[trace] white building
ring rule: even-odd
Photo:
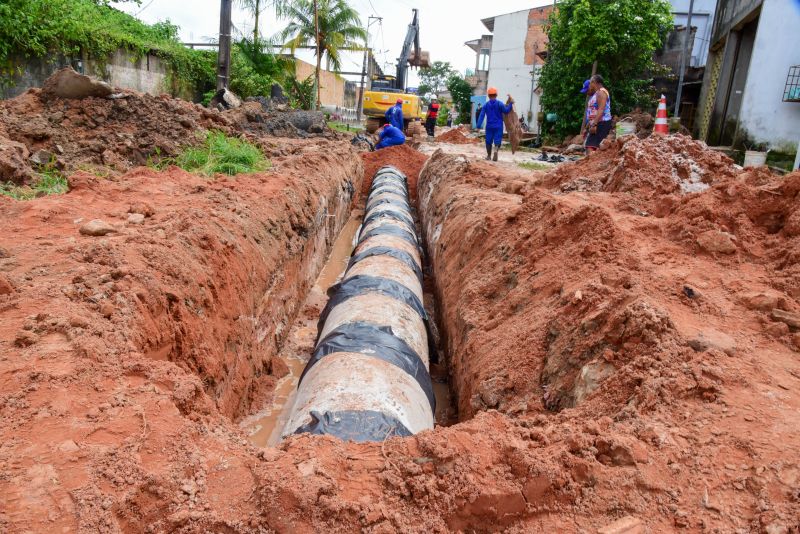
[[[537,127],[537,112],[541,109],[539,103],[538,79],[543,61],[539,54],[546,51],[547,41],[545,30],[553,5],[552,0],[540,0],[532,4],[540,6],[515,12],[482,19],[483,25],[494,35],[483,36],[481,40],[471,41],[466,44],[478,52],[478,62],[488,63],[488,74],[483,81],[479,75],[487,65],[481,64],[476,70],[476,94],[481,94],[485,87],[497,87],[501,101],[505,101],[506,94],[511,94],[515,101],[517,114],[525,119],[534,131]],[[490,43],[491,48],[488,55],[480,43]]]
[[[694,0],[692,8],[692,27],[697,28],[691,54],[688,63],[688,67],[704,67],[707,60],[717,0]],[[688,12],[691,0],[670,0],[675,26],[686,26],[688,18]]]
[[[766,143],[770,149],[788,153],[794,152],[800,140],[800,12],[800,0],[719,0],[710,42],[710,49],[704,77],[698,128],[699,137],[712,145],[743,147]]]

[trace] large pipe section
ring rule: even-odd
[[[375,175],[367,201],[364,219],[351,260],[340,282],[329,290],[330,299],[320,317],[317,342],[314,352],[300,378],[298,389],[283,435],[302,433],[327,434],[354,441],[380,441],[391,435],[408,436],[433,427],[435,402],[428,367],[431,353],[428,317],[423,306],[421,251],[409,203],[406,177],[394,167],[382,167]]]

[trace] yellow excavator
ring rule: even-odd
[[[367,132],[372,133],[386,123],[385,114],[389,107],[394,106],[398,98],[403,98],[403,108],[404,126],[406,130],[412,121],[423,120],[425,114],[420,97],[416,94],[406,92],[406,75],[409,66],[420,67],[430,67],[430,53],[420,50],[419,39],[419,31],[418,10],[413,8],[413,17],[409,27],[397,65],[397,71],[396,76],[384,75],[371,76],[370,89],[364,92],[362,105],[363,113],[367,117],[366,126]]]

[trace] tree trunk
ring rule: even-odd
[[[317,57],[315,76],[316,94],[316,104],[315,109],[319,111],[321,102],[320,93],[321,92],[320,83],[321,55],[319,36],[318,1],[314,0],[314,12],[315,34],[316,53]]]
[[[260,0],[255,0],[254,22],[253,39],[254,45],[257,45],[258,39],[259,26],[260,4]]]

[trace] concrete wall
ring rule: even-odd
[[[774,148],[790,149],[797,146],[800,136],[800,103],[782,102],[786,79],[790,66],[800,65],[800,2],[793,0],[764,0],[748,74],[744,89],[739,117],[739,137],[746,136],[758,142],[768,142]]]
[[[329,106],[347,107],[355,105],[354,99],[355,95],[349,96],[346,86],[346,80],[332,72],[322,69],[320,75],[320,98],[322,105]],[[315,73],[316,66],[296,58],[296,75],[297,79],[302,81]]]
[[[552,6],[524,10],[494,17],[494,26],[488,82],[488,86],[498,88],[499,96],[504,102],[507,92],[515,98],[517,114],[525,119],[534,131],[538,126],[535,115],[540,110],[539,95],[533,90],[538,86],[538,82],[534,80],[531,73],[535,66],[538,79],[542,61],[535,54],[546,49],[546,38],[543,29]]]
[[[40,87],[51,74],[62,67],[71,66],[77,70],[102,79],[116,86],[156,95],[170,91],[167,82],[167,67],[159,58],[151,54],[146,55],[138,59],[125,50],[118,50],[105,63],[89,58],[85,63],[79,58],[70,58],[62,56],[48,56],[41,58],[18,59],[14,62],[20,67],[21,73],[12,78],[13,85],[0,89],[0,98],[12,98],[33,87]]]

